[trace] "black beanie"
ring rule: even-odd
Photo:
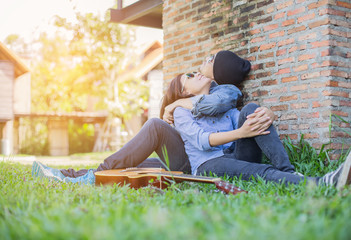
[[[232,84],[237,85],[241,83],[245,78],[251,69],[251,65],[249,61],[241,58],[232,52],[227,50],[224,50],[217,53],[214,61],[213,68],[213,72],[215,81],[219,84]]]

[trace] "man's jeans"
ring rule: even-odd
[[[269,181],[280,182],[285,178],[285,182],[295,183],[296,184],[305,179],[294,174],[294,168],[291,164],[281,141],[273,125],[272,125],[266,130],[270,131],[270,134],[257,136],[256,137],[240,139],[236,141],[234,152],[227,151],[224,156],[212,159],[200,165],[197,171],[198,176],[203,173],[208,174],[211,172],[218,176],[222,176],[226,175],[230,177],[241,176],[243,180],[250,180],[250,178],[259,176]],[[255,111],[259,106],[255,104],[251,103],[244,107],[241,111],[239,118],[238,129],[242,126],[245,121],[247,116]],[[266,164],[261,164],[262,156],[262,151],[270,160],[272,165]]]
[[[158,154],[164,164],[166,164],[166,157],[163,153],[163,148],[167,149],[167,154],[170,166],[170,170],[177,171],[182,171],[186,173],[190,173],[191,169],[189,161],[184,148],[184,144],[178,132],[168,124],[162,120],[154,118],[147,121],[137,135],[133,138],[118,151],[105,159],[103,163],[98,166],[97,171],[112,169],[116,169],[132,167],[162,167],[166,166],[162,164],[155,158],[147,159],[154,151]],[[70,169],[62,169],[61,171],[65,176],[72,177],[77,177],[86,174],[88,170],[84,169],[77,171]]]

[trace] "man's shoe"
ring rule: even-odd
[[[341,189],[346,185],[350,184],[351,182],[351,152],[350,152],[347,157],[347,158],[343,164],[344,166],[340,174],[337,184],[337,189]]]
[[[345,162],[340,165],[336,170],[326,174],[320,179],[320,182],[325,184],[329,186],[336,186],[338,190],[339,189],[343,188],[346,184],[347,185],[351,183],[351,153],[350,153],[347,158]]]

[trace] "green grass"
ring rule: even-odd
[[[171,186],[168,190],[158,191],[152,188],[146,188],[135,190],[116,186],[102,187],[55,183],[31,177],[31,167],[7,162],[0,162],[0,239],[178,239],[308,239],[349,239],[351,232],[351,186],[339,192],[334,187],[330,187],[301,184],[285,186],[261,181],[247,182],[236,179],[229,180],[236,185],[248,190],[249,194],[227,195],[217,192],[213,185],[184,183]],[[305,170],[316,176],[337,167],[340,163],[327,161],[323,152],[314,151],[304,144],[293,147],[286,142],[287,149],[292,148],[289,152],[295,164],[300,160],[299,171]],[[321,167],[321,161],[325,166]]]

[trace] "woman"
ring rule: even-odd
[[[165,122],[159,119],[150,119],[144,125],[139,133],[121,149],[104,160],[95,171],[119,168],[136,167],[163,167],[158,159],[148,159],[144,161],[154,150],[158,155],[163,163],[166,162],[162,150],[163,146],[167,148],[170,165],[170,169],[189,173],[190,169],[189,161],[184,149],[184,145],[177,131]],[[230,51],[221,51],[214,57],[208,57],[201,67],[201,71],[207,74],[217,73],[214,75],[219,79],[219,83],[233,83],[230,85],[217,85],[214,81],[211,86],[210,94],[205,96],[196,96],[188,98],[179,99],[178,101],[167,107],[169,110],[167,118],[163,113],[160,117],[170,124],[173,120],[173,111],[176,106],[180,106],[191,109],[193,115],[197,117],[205,115],[214,115],[225,112],[236,106],[237,101],[241,96],[241,91],[232,84],[243,81],[250,69],[251,64]],[[87,169],[76,171],[73,169],[62,169],[59,177],[78,178],[88,173]],[[33,167],[35,174],[41,175],[38,170],[50,169],[36,162]],[[261,109],[260,114],[263,118],[267,116],[266,109]],[[223,74],[218,73],[223,72]]]
[[[213,173],[219,176],[227,175],[228,177],[241,176],[243,180],[249,180],[253,177],[261,177],[268,181],[281,182],[297,184],[305,179],[305,177],[296,175],[277,133],[272,125],[257,117],[255,110],[259,107],[255,104],[248,104],[240,112],[235,108],[213,117],[209,116],[204,116],[200,118],[195,118],[189,110],[179,107],[174,110],[174,122],[176,130],[179,132],[184,142],[186,152],[189,158],[192,174],[197,175]],[[211,79],[199,74],[182,74],[173,79],[163,101],[162,108],[185,96],[204,95],[209,94],[211,83]],[[318,184],[323,183],[328,185],[345,184],[350,182],[350,164],[351,158],[349,158],[344,169],[344,163],[336,170],[320,178],[306,177],[307,181],[312,181]],[[272,165],[265,164],[261,164],[261,159],[262,151],[271,161]],[[343,179],[338,178],[343,175]]]

